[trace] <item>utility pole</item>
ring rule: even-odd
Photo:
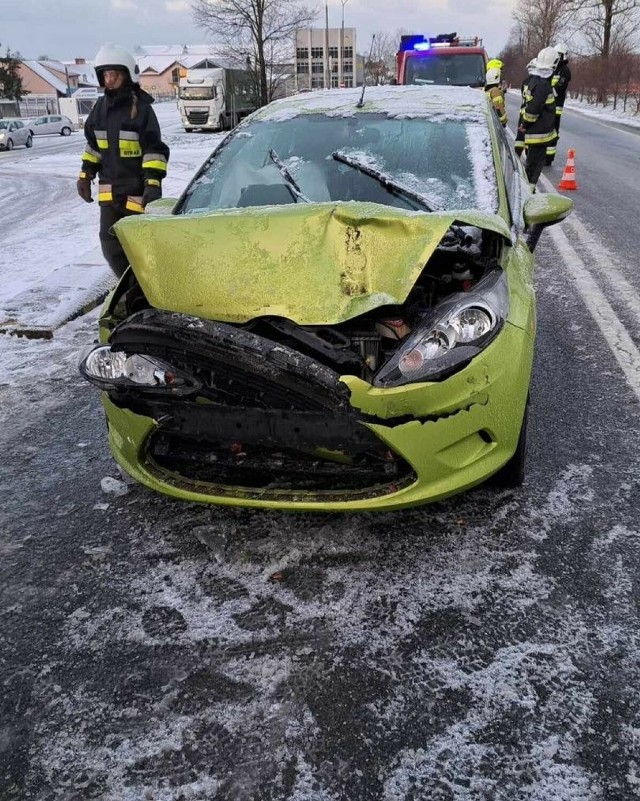
[[[342,10],[341,32],[340,37],[339,69],[339,85],[341,89],[344,84],[344,8],[348,0],[341,0]]]
[[[331,88],[331,75],[329,65],[329,28],[328,5],[328,0],[326,0],[325,5],[325,45],[324,49],[325,65],[325,88],[327,89]]]

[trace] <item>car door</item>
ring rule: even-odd
[[[15,145],[26,145],[26,142],[29,135],[29,129],[25,127],[23,123],[19,121],[14,122],[16,128],[15,137]]]
[[[31,127],[34,133],[34,135],[38,135],[46,133],[46,129],[47,117],[42,116],[35,119],[31,122]]]
[[[62,126],[62,117],[54,115],[49,117],[49,121],[47,132],[53,134],[60,134]]]

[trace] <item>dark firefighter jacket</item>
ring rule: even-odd
[[[571,73],[567,60],[562,60],[558,66],[555,73],[552,78],[552,83],[556,96],[556,114],[561,116],[571,78]]]
[[[543,78],[537,75],[532,75],[524,88],[524,106],[521,112],[521,122],[525,129],[525,145],[533,145],[546,144],[556,139],[555,121],[555,96],[551,84],[551,78]]]
[[[87,142],[83,156],[81,177],[99,177],[99,188],[98,199],[101,204],[124,201],[129,211],[144,211],[141,203],[143,191],[147,183],[159,187],[166,174],[169,151],[168,146],[162,142],[159,124],[152,108],[153,98],[138,87],[127,85],[113,95],[103,95],[92,109],[84,125],[84,131]],[[132,113],[134,91],[137,113]]]

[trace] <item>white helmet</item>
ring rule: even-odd
[[[104,87],[103,71],[107,69],[120,69],[127,72],[132,83],[139,83],[139,68],[133,56],[126,50],[120,46],[109,43],[101,47],[96,56],[94,63],[94,67],[100,85]]]
[[[527,70],[530,71],[536,68],[537,68],[537,60],[534,56],[533,60],[532,58],[527,65]]]
[[[489,85],[499,84],[501,81],[501,73],[500,69],[494,67],[486,71],[486,84]]]
[[[537,69],[545,70],[547,69],[554,70],[558,63],[560,57],[558,51],[553,47],[546,47],[541,50],[536,58],[537,65]]]
[[[566,43],[561,42],[555,45],[555,49],[560,56],[565,59],[568,57],[568,48]]]

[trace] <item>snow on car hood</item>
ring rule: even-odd
[[[412,212],[376,204],[351,202],[289,205],[163,217],[131,216],[120,220],[114,228],[148,301],[157,308],[225,322],[242,323],[261,316],[281,316],[301,325],[337,324],[384,305],[402,304],[451,223],[455,221],[494,231],[508,238],[509,228],[500,216],[471,210],[432,213]]]

